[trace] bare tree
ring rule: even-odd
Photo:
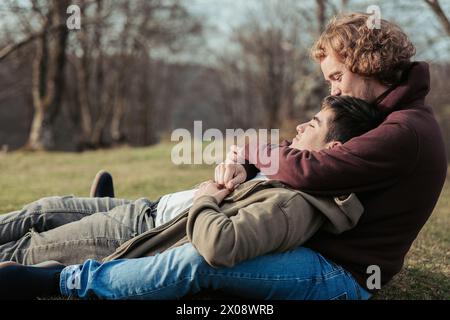
[[[70,3],[66,0],[59,1],[55,0],[29,0],[28,3],[23,1],[8,1],[5,5],[15,16],[20,23],[22,33],[21,40],[14,40],[0,50],[0,62],[10,55],[29,45],[34,47],[32,67],[32,101],[34,112],[28,139],[25,148],[31,150],[46,150],[55,148],[55,135],[54,130],[55,120],[60,111],[64,95],[65,83],[66,50],[68,39],[68,30],[66,26],[66,10]]]
[[[326,15],[326,6],[327,0],[316,0],[316,12],[318,24],[318,32],[319,34],[324,30],[327,18]]]
[[[178,0],[165,1],[153,0],[128,1],[122,0],[111,1],[95,0],[92,7],[87,7],[83,14],[93,22],[78,33],[71,47],[71,60],[77,76],[77,80],[73,87],[78,104],[73,104],[70,113],[74,128],[80,132],[78,141],[79,149],[87,148],[96,148],[106,144],[103,138],[108,132],[113,144],[125,142],[126,137],[124,121],[128,112],[136,119],[131,129],[138,130],[139,144],[150,144],[156,142],[156,127],[152,121],[154,117],[156,99],[165,83],[157,80],[159,69],[153,61],[152,53],[164,50],[172,51],[181,49],[172,46],[178,45],[184,37],[197,34],[201,31],[199,23],[189,15],[185,8],[180,5]],[[107,32],[111,25],[115,26],[115,32]]]
[[[27,148],[33,150],[44,150],[53,149],[55,145],[54,136],[54,121],[60,109],[64,87],[64,70],[66,62],[66,57],[65,53],[68,33],[68,29],[63,26],[65,19],[66,11],[68,4],[68,0],[53,0],[48,2],[47,14],[42,13],[43,27],[42,35],[38,40],[36,44],[37,48],[36,56],[33,63],[33,74],[32,91],[34,111],[34,115],[32,125],[27,144]],[[58,27],[56,32],[50,34],[48,30]],[[41,8],[34,7],[41,12]]]
[[[2,39],[7,45],[0,47],[0,61],[14,61],[25,48],[33,52],[32,91],[34,114],[27,145],[29,149],[53,149],[55,145],[55,123],[64,104],[64,116],[70,120],[72,133],[79,149],[102,146],[111,140],[115,143],[125,141],[125,125],[130,130],[141,130],[141,144],[155,143],[156,126],[153,120],[157,100],[162,98],[161,89],[168,85],[158,80],[158,74],[163,68],[157,63],[158,59],[183,50],[185,42],[201,33],[201,23],[182,5],[180,0],[139,0],[133,1],[121,0],[68,0],[5,0],[0,6],[15,15],[14,31],[8,29]],[[68,4],[78,4],[82,14],[82,29],[76,32],[69,32],[66,26]],[[138,121],[130,125],[125,123],[126,114],[135,114]],[[67,67],[71,74],[65,73]]]
[[[424,0],[430,7],[436,16],[439,20],[444,29],[444,30],[449,37],[450,35],[450,21],[449,19],[443,10],[438,0]]]
[[[180,51],[184,44],[184,40],[189,39],[190,36],[197,36],[201,31],[201,25],[198,20],[193,18],[179,0],[166,1],[166,2],[153,0],[151,1],[144,1],[138,6],[139,14],[137,20],[137,35],[134,40],[134,47],[136,48],[139,59],[141,73],[139,98],[138,105],[138,111],[141,129],[143,135],[141,143],[145,145],[154,143],[156,140],[155,123],[157,102],[164,88],[167,84],[162,83],[159,79],[161,68],[156,64],[152,62],[152,57],[156,57],[161,54]]]
[[[216,73],[219,96],[219,105],[222,107],[224,124],[226,128],[247,128],[255,125],[260,119],[258,110],[261,110],[261,102],[258,96],[257,91],[254,87],[253,76],[249,68],[250,64],[246,62],[247,57],[239,53],[235,54],[228,52],[217,56],[218,64],[218,72]]]
[[[300,6],[294,1],[277,2],[273,1],[263,1],[258,8],[250,9],[248,22],[235,29],[232,40],[239,46],[239,56],[235,58],[243,62],[235,69],[245,76],[246,82],[244,91],[252,91],[249,95],[244,93],[242,97],[254,97],[250,108],[254,111],[261,107],[263,115],[262,126],[269,128],[278,127],[281,123],[280,118],[294,117],[298,103],[296,99],[300,82],[309,77],[310,71],[308,65],[308,49],[313,35],[317,33],[316,28],[309,23],[313,19],[308,10]]]
[[[103,132],[112,108],[112,103],[115,91],[113,91],[114,85],[111,81],[117,76],[114,72],[106,77],[105,45],[103,44],[105,36],[104,32],[106,19],[112,14],[112,2],[106,2],[107,9],[103,0],[95,0],[92,6],[85,7],[82,11],[83,16],[92,15],[91,19],[92,23],[76,34],[76,42],[74,42],[72,50],[80,52],[79,56],[72,59],[76,74],[77,81],[74,84],[77,91],[76,97],[78,105],[73,112],[79,112],[81,116],[72,118],[80,122],[80,137],[78,140],[79,148],[90,147],[97,147],[103,144],[102,141]]]

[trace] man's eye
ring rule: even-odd
[[[313,128],[315,127],[311,124],[308,125]]]

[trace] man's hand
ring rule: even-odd
[[[233,190],[246,180],[247,176],[245,169],[240,163],[244,163],[244,160],[242,154],[243,149],[235,145],[232,145],[228,154],[227,155],[225,162],[218,165],[215,169],[215,176],[214,180],[221,186],[225,187],[230,190]]]
[[[230,148],[230,150],[227,154],[226,158],[225,163],[241,163],[239,164],[245,163],[245,160],[243,152],[244,152],[244,149],[235,145],[231,145]]]
[[[218,204],[220,204],[223,200],[231,191],[225,188],[220,186],[216,183],[215,182],[210,180],[202,183],[200,185],[194,196],[194,201],[198,199],[200,197],[204,195],[208,195],[214,197]]]
[[[217,184],[230,190],[233,190],[242,183],[245,182],[247,175],[244,166],[240,164],[234,163],[220,163],[215,169],[215,181]]]

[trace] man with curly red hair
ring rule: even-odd
[[[267,174],[269,178],[279,180],[293,187],[313,194],[332,195],[354,192],[359,196],[366,210],[356,228],[337,236],[320,231],[301,248],[291,252],[293,259],[283,261],[297,267],[304,280],[287,287],[286,294],[300,291],[305,298],[317,296],[331,288],[337,292],[354,292],[345,283],[343,273],[348,272],[366,292],[374,292],[387,283],[401,270],[405,256],[419,232],[431,214],[440,194],[446,177],[447,163],[442,135],[431,108],[425,104],[425,98],[430,89],[430,76],[427,62],[411,62],[416,49],[403,31],[394,23],[381,19],[380,28],[369,28],[369,15],[361,12],[333,17],[311,50],[312,56],[320,65],[325,80],[329,83],[331,94],[357,97],[376,104],[386,117],[380,126],[359,137],[354,138],[336,149],[316,152],[294,150],[286,140],[278,146],[264,148],[264,159],[269,159],[275,151],[279,156],[279,171],[275,174]],[[264,173],[264,165],[256,151],[250,152],[248,145],[242,157],[253,164],[221,164],[216,169],[217,182],[231,188],[251,177],[259,170]],[[322,259],[313,260],[303,251],[306,246]],[[308,124],[297,126],[298,136],[309,130]],[[274,265],[265,264],[259,259],[261,265],[268,270]],[[234,154],[229,160],[237,160],[240,155]]]
[[[381,18],[380,29],[370,29],[367,25],[368,14],[355,13],[349,15],[337,17],[332,19],[321,36],[311,50],[312,57],[320,63],[325,79],[331,84],[331,95],[345,95],[349,94],[373,102],[390,88],[394,88],[401,80],[402,76],[411,65],[411,59],[415,54],[415,48],[406,35],[398,26]]]

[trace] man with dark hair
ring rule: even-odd
[[[8,288],[1,292],[0,297],[28,297],[57,294],[59,283],[63,294],[87,297],[93,294],[105,298],[173,298],[198,291],[202,287],[211,285],[199,285],[189,281],[181,282],[167,290],[161,291],[176,279],[190,279],[193,268],[213,276],[215,272],[233,272],[241,263],[271,252],[286,252],[302,244],[320,228],[328,232],[339,234],[354,227],[362,214],[363,209],[354,194],[334,198],[312,197],[305,193],[293,190],[276,181],[260,176],[241,185],[232,192],[212,182],[203,183],[195,194],[192,205],[187,204],[179,210],[173,219],[167,219],[156,228],[143,233],[125,243],[102,265],[90,259],[82,265],[74,265],[66,268],[62,265],[50,264],[43,268],[21,266],[13,263],[6,263],[0,270],[0,288]],[[375,128],[382,120],[382,116],[374,107],[359,99],[344,96],[325,98],[320,111],[308,123],[298,126],[298,133],[290,146],[299,150],[318,151],[337,147],[354,137]],[[335,275],[335,281],[348,283],[354,290],[348,293],[349,297],[359,299],[364,293],[363,289],[356,286],[349,274]],[[330,288],[324,298],[331,298],[341,293]],[[67,225],[67,230],[77,231],[77,221]],[[155,220],[166,213],[156,211],[150,216]],[[56,259],[64,259],[65,253],[55,251]],[[135,258],[149,255],[149,258],[112,261],[121,258]],[[155,269],[145,271],[141,269],[144,264]],[[50,239],[52,231],[48,231],[43,237]],[[59,235],[58,242],[66,242]],[[147,292],[143,296],[134,292]],[[78,230],[89,234],[89,230]],[[108,190],[113,190],[111,183]],[[56,234],[69,233],[60,231]],[[79,224],[85,228],[87,224]],[[176,193],[171,198],[176,199]],[[55,244],[48,242],[48,246]]]
[[[367,103],[362,103],[360,99],[354,98],[348,96],[344,99],[338,96],[329,96],[324,99],[323,105],[332,110],[333,116],[328,125],[328,133],[326,137],[326,141],[339,141],[344,143],[351,139],[351,138],[359,136],[378,126],[382,121],[382,116],[375,106],[368,105]]]
[[[360,99],[344,96],[339,97],[335,96],[328,96],[323,100],[321,113],[331,113],[328,117],[327,128],[325,137],[317,137],[313,135],[303,136],[301,142],[296,136],[289,147],[299,150],[303,150],[318,151],[324,149],[322,145],[323,141],[327,143],[334,141],[333,147],[345,143],[352,138],[363,134],[378,126],[382,121],[382,114],[373,106]],[[317,116],[314,116],[312,121],[302,124],[297,127],[299,134],[303,134],[308,127],[313,128],[319,127],[323,124]],[[305,138],[310,140],[306,142],[309,148],[304,148]]]

